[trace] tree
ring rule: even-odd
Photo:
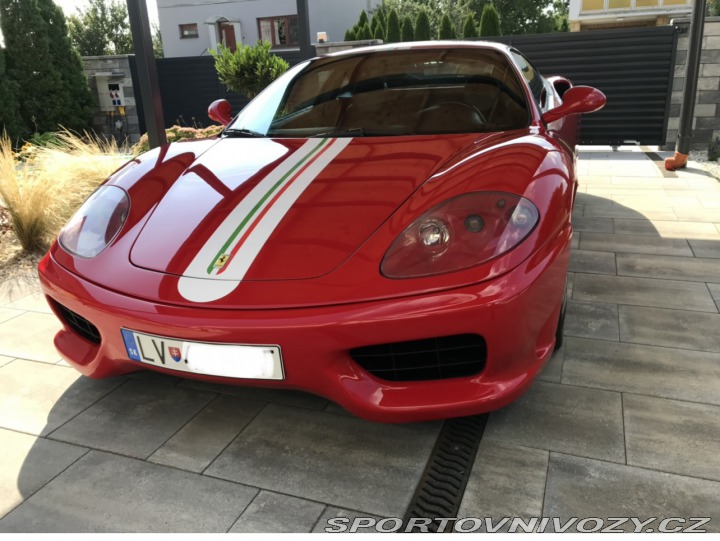
[[[352,28],[346,30],[344,38],[344,41],[348,42],[349,41],[353,41],[357,38],[355,38],[354,30]]]
[[[85,10],[69,17],[68,22],[72,39],[82,56],[97,56],[113,54],[129,54],[133,52],[133,46],[126,4],[124,0],[90,0]]]
[[[69,34],[63,11],[51,0],[37,0],[37,6],[45,22],[51,46],[49,50],[51,59],[61,78],[61,87],[48,99],[55,99],[59,102],[61,107],[58,115],[54,120],[57,125],[72,131],[80,132],[90,129],[94,110],[94,99],[83,71],[82,61],[77,51],[73,46]],[[55,131],[56,129],[46,131]]]
[[[363,10],[360,15],[357,24],[359,28],[362,28],[365,24],[369,24],[370,22],[367,13]]]
[[[231,90],[252,99],[288,69],[289,65],[285,60],[271,53],[272,44],[266,41],[262,41],[255,45],[239,46],[235,52],[221,44],[217,50],[209,50],[215,61],[215,68],[218,74],[219,80]]]
[[[406,42],[414,41],[414,30],[412,20],[407,14],[403,19],[401,30],[401,41]]]
[[[465,22],[463,26],[463,38],[467,39],[471,38],[475,38],[479,37],[478,31],[472,13],[468,13]]]
[[[396,12],[394,9],[389,12],[385,41],[387,43],[395,43],[401,41],[401,31],[399,19],[397,11]]]
[[[431,39],[431,28],[429,18],[427,13],[423,8],[418,14],[416,19],[415,28],[415,39],[419,41],[426,41]]]
[[[384,41],[385,37],[385,32],[382,26],[381,25],[377,25],[375,31],[373,35],[373,39],[382,40]]]
[[[443,40],[452,39],[456,39],[456,33],[449,17],[446,13],[442,18],[440,24],[439,39]]]
[[[0,25],[6,45],[5,54],[7,77],[17,85],[20,114],[25,125],[32,130],[40,132],[51,131],[57,129],[56,119],[60,115],[62,104],[54,96],[62,87],[61,75],[54,65],[50,53],[51,44],[47,30],[47,26],[38,9],[37,0],[0,0]]]
[[[161,32],[158,23],[152,23],[152,40],[154,57],[157,59],[160,58],[164,58],[164,47]]]
[[[359,38],[357,39],[364,40],[372,40],[373,38],[373,34],[371,29],[369,23],[366,23],[361,29]]]
[[[493,4],[489,3],[484,7],[480,22],[480,36],[484,37],[501,36],[501,28],[499,15]]]
[[[27,128],[21,118],[18,98],[19,90],[17,83],[7,77],[5,67],[5,54],[4,49],[0,48],[0,137],[4,132],[8,135],[11,141],[17,141],[27,133]]]
[[[708,7],[710,16],[720,16],[720,0],[710,0],[708,4]]]

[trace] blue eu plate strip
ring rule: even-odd
[[[121,329],[121,331],[125,346],[129,357],[133,360],[137,361],[141,361],[138,349],[135,338],[132,332],[125,329]]]

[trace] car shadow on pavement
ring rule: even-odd
[[[0,368],[0,399],[8,408],[0,414],[0,431],[7,460],[0,475],[1,485],[10,487],[0,499],[0,531],[30,532],[233,531],[322,531],[330,517],[403,517],[438,435],[442,422],[389,425],[365,422],[322,398],[297,392],[223,386],[146,372],[100,381],[86,379],[64,366],[16,359]],[[708,231],[707,238],[672,237],[693,230],[691,223],[653,209],[641,213],[608,197],[578,193],[574,219],[575,235],[568,278],[569,295],[564,346],[555,354],[526,395],[512,405],[491,414],[458,517],[537,517],[710,516],[720,508],[720,393],[719,286],[720,244]]]

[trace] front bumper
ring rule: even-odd
[[[210,382],[302,390],[330,399],[360,417],[382,422],[407,422],[479,414],[503,407],[522,395],[552,353],[569,257],[570,228],[517,268],[493,280],[458,289],[421,296],[314,308],[271,310],[226,310],[182,307],[153,303],[122,295],[86,281],[60,266],[49,254],[40,262],[40,279],[45,295],[92,322],[100,332],[101,343],[93,344],[65,325],[55,338],[55,344],[62,357],[86,376],[96,378],[111,377],[146,368],[177,375],[188,375],[139,363],[128,358],[120,331],[122,327],[157,335],[204,342],[281,345],[285,374],[284,381],[241,380],[199,375],[192,378]],[[478,334],[485,338],[488,353],[484,370],[475,376],[428,381],[396,382],[380,380],[361,368],[348,354],[351,349],[368,345],[417,340],[458,334]]]

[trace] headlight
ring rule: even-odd
[[[390,278],[410,278],[427,276],[466,269],[488,261],[509,251],[516,246],[530,234],[540,219],[538,210],[529,200],[516,195],[499,192],[476,192],[452,198],[435,207],[413,222],[393,243],[383,258],[381,269],[383,275]]]
[[[102,186],[91,195],[78,210],[59,234],[59,244],[67,251],[75,255],[85,258],[91,258],[96,256],[104,250],[115,238],[122,228],[128,216],[130,204],[128,196],[124,190],[115,186]]]

